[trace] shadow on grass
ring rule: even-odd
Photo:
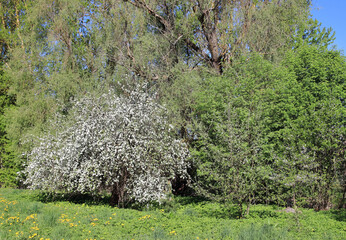
[[[270,209],[250,209],[249,216],[251,218],[263,218],[261,219],[268,218],[277,218],[280,214],[280,213],[274,210]]]
[[[164,201],[161,205],[155,207],[162,209],[166,212],[175,212],[179,210],[185,215],[193,217],[209,217],[225,219],[232,219],[239,218],[240,214],[240,210],[238,205],[229,203],[227,204],[218,203],[216,202],[200,196],[176,196],[170,200]]]
[[[98,205],[109,205],[110,201],[110,196],[100,195],[96,195],[77,193],[62,193],[44,192],[40,192],[36,194],[35,198],[39,201],[44,203],[51,202],[55,202],[66,201],[77,204]]]
[[[240,219],[241,213],[238,205],[234,204],[223,204],[215,202],[199,196],[172,196],[160,203],[154,202],[141,204],[130,201],[124,204],[124,208],[142,211],[154,210],[164,210],[164,212],[175,212],[180,211],[185,215],[196,217],[212,217],[220,219]],[[53,202],[68,202],[76,204],[83,204],[97,206],[97,205],[110,206],[110,194],[96,195],[77,193],[57,193],[40,191],[30,194],[24,194],[30,196],[31,199],[44,203]],[[278,217],[279,213],[277,211],[270,209],[256,207],[258,208],[251,208],[249,216],[246,218],[265,218]],[[345,217],[346,211],[328,211],[328,215],[340,221],[345,221]],[[243,205],[243,212],[246,209]]]
[[[346,209],[333,209],[335,210],[324,211],[320,211],[324,214],[338,221],[345,222],[346,222]]]
[[[206,198],[199,196],[186,196],[182,197],[180,196],[176,196],[174,200],[178,203],[182,205],[182,206],[186,205],[197,204],[205,202],[212,202]]]
[[[222,204],[214,202],[202,197],[196,196],[183,197],[179,196],[171,196],[171,197],[161,202],[162,203],[153,202],[142,204],[129,201],[124,206],[124,208],[142,211],[154,210],[164,210],[164,212],[176,212],[181,210],[183,214],[196,217],[210,217],[226,219],[234,219],[239,218],[240,214],[238,205],[232,204]],[[76,204],[97,205],[110,205],[110,195],[96,195],[76,193],[64,193],[42,192],[37,192],[33,198],[38,201],[45,203],[52,202],[58,202],[65,201]]]
[[[32,198],[36,200],[44,203],[51,202],[56,202],[65,201],[77,204],[98,205],[110,205],[110,200],[111,198],[109,194],[103,194],[97,195],[77,193],[63,193],[47,192],[42,191],[36,192]],[[168,199],[161,202],[162,203],[152,202],[143,204],[139,204],[133,201],[129,201],[124,204],[124,208],[134,209],[139,210],[144,210],[165,209],[168,211],[172,210],[176,210],[178,208],[189,205],[197,205],[204,202],[209,202],[206,198],[198,197],[179,197],[173,196]]]

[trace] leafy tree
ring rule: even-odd
[[[22,39],[18,31],[22,24],[22,20],[26,9],[30,1],[20,0],[8,1],[10,0],[2,0],[0,3],[0,73],[0,186],[13,186],[16,182],[16,173],[20,168],[13,160],[12,142],[8,138],[6,128],[6,123],[4,115],[7,109],[15,104],[15,97],[13,94],[9,94],[10,83],[9,78],[5,73],[4,68],[8,67],[8,62],[10,58],[9,51],[15,47],[17,41]]]
[[[275,144],[275,152],[279,155],[278,167],[282,169],[282,175],[286,185],[292,190],[293,202],[295,202],[295,196],[299,195],[318,209],[330,208],[332,201],[331,196],[338,196],[337,192],[344,191],[344,170],[345,126],[345,76],[346,70],[345,59],[338,51],[330,50],[323,47],[304,45],[295,51],[289,53],[283,64],[289,71],[291,81],[277,82],[276,92],[272,100],[273,104],[269,109],[271,118],[270,133],[270,142]]]
[[[93,91],[104,88],[106,84],[98,84],[92,67],[94,56],[90,55],[92,47],[88,44],[92,38],[91,30],[85,25],[87,16],[92,10],[87,11],[88,6],[85,1],[35,1],[25,9],[25,16],[20,20],[25,23],[15,31],[17,36],[9,53],[11,57],[7,64],[5,72],[9,80],[8,94],[15,96],[15,107],[9,108],[5,113],[4,120],[6,124],[7,137],[10,139],[15,158],[11,160],[13,164],[18,165],[22,164],[21,152],[29,150],[30,146],[25,145],[21,140],[27,134],[39,135],[46,127],[47,122],[56,112],[60,102],[66,105],[65,113],[67,113],[72,99],[80,97],[87,91]]]
[[[261,1],[257,0],[235,1],[202,0],[194,1],[152,1],[132,0],[127,2],[143,12],[146,18],[150,17],[148,23],[156,37],[165,41],[167,47],[163,54],[158,55],[162,63],[166,63],[169,57],[174,58],[167,66],[174,65],[183,59],[192,69],[201,63],[221,74],[224,67],[228,65],[238,56],[245,52],[254,51],[270,56],[277,55],[278,49],[286,49],[295,31],[308,17],[308,7],[311,1],[301,0],[277,1]],[[135,47],[136,41],[127,41],[131,49]],[[135,72],[142,75],[144,69],[137,65],[139,69]],[[130,54],[134,63],[136,58],[134,54]]]
[[[164,108],[157,104],[149,93],[144,93],[142,88],[137,87],[132,91],[125,93],[129,96],[118,96],[112,91],[99,97],[85,97],[75,102],[69,116],[59,115],[52,124],[51,132],[38,139],[32,150],[28,155],[28,164],[24,172],[26,176],[25,182],[30,188],[54,191],[64,190],[69,192],[94,193],[99,193],[103,190],[108,190],[112,192],[111,205],[119,205],[132,198],[139,202],[156,201],[164,198],[169,191],[170,182],[178,173],[182,178],[186,177],[188,150],[182,141],[174,139],[174,135],[169,128],[166,118],[163,114]]]
[[[202,194],[212,199],[224,201],[229,200],[250,205],[252,201],[275,202],[280,204],[313,206],[317,209],[324,209],[344,201],[344,172],[345,125],[344,121],[345,109],[344,103],[345,95],[345,58],[336,51],[329,50],[323,46],[305,44],[294,51],[288,52],[282,64],[276,66],[260,57],[249,56],[232,68],[221,77],[210,77],[204,81],[193,105],[195,120],[193,154],[197,160],[196,176],[197,190]]]
[[[295,43],[295,48],[298,48],[304,44],[314,45],[316,46],[323,47],[327,47],[332,46],[333,43],[335,39],[335,33],[331,27],[327,28],[323,27],[322,29],[321,27],[322,23],[319,22],[315,19],[316,20],[310,19],[309,18],[303,26],[304,27],[299,28],[295,37],[293,38]]]
[[[264,179],[269,177],[268,173],[271,170],[263,156],[263,147],[265,139],[265,109],[268,89],[274,78],[274,72],[272,64],[259,56],[254,55],[239,61],[237,65],[221,77],[210,78],[204,83],[196,101],[194,113],[197,117],[194,130],[197,135],[193,143],[194,149],[193,154],[196,158],[197,164],[196,183],[197,191],[207,197],[224,202],[234,202],[239,204],[241,216],[243,202],[248,205],[247,214],[251,204],[257,199],[261,199],[262,190],[265,186]]]
[[[4,111],[10,106],[14,104],[15,100],[12,96],[7,95],[8,85],[8,80],[1,70],[0,75],[0,137],[0,185],[9,186],[16,184],[16,172],[21,168],[12,161],[13,157],[12,152],[10,148],[11,144],[6,136],[6,132],[5,130],[6,126],[4,118]]]

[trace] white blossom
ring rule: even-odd
[[[136,87],[136,89],[122,96],[118,96],[112,91],[99,97],[86,97],[75,102],[68,117],[58,114],[52,125],[50,133],[38,139],[36,146],[26,155],[28,159],[27,166],[24,171],[26,178],[25,182],[30,188],[54,191],[64,190],[70,192],[74,191],[84,193],[97,193],[104,189],[112,191],[116,185],[121,183],[127,199],[131,198],[139,202],[144,202],[154,200],[159,200],[165,197],[169,181],[177,174],[183,177],[187,177],[187,162],[188,152],[186,144],[174,138],[174,134],[164,114],[166,110],[154,101],[152,97],[143,91],[141,87]]]

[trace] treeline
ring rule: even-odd
[[[0,182],[2,186],[34,187],[52,191],[71,191],[93,193],[112,192],[112,204],[122,204],[134,200],[141,202],[159,200],[171,191],[177,194],[194,194],[225,203],[248,204],[264,203],[325,209],[332,207],[345,207],[346,191],[345,83],[346,73],[345,57],[332,46],[334,35],[331,29],[321,28],[321,24],[310,18],[311,0],[234,0],[185,0],[103,0],[97,1],[69,0],[0,0],[1,19],[0,132]]]

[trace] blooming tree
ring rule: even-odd
[[[111,205],[118,205],[129,199],[133,199],[139,202],[158,201],[167,195],[170,182],[176,175],[187,177],[187,158],[189,154],[186,145],[180,140],[174,139],[174,133],[169,125],[165,116],[165,109],[155,102],[153,98],[140,87],[136,87],[133,91],[125,91],[124,95],[118,96],[112,91],[99,97],[86,97],[75,102],[68,117],[58,114],[50,132],[43,137],[39,138],[34,148],[27,155],[28,160],[24,173],[26,177],[25,183],[32,189],[40,189],[52,191],[64,190],[69,192],[92,193],[97,193],[104,189],[112,192]]]

